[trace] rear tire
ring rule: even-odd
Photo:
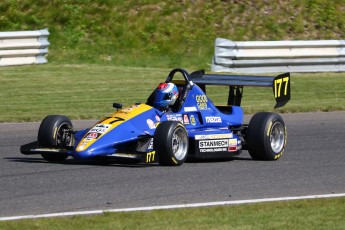
[[[286,126],[281,116],[277,114],[273,113],[262,112],[254,115],[250,121],[246,135],[247,148],[252,158],[256,160],[267,160],[265,161],[275,160],[279,159],[282,155],[285,149],[287,138]]]
[[[72,123],[69,118],[64,116],[58,115],[48,115],[42,122],[39,129],[38,134],[38,141],[39,147],[48,148],[65,148],[69,146],[73,146],[74,142],[74,139],[72,134],[64,131],[73,129]],[[57,162],[64,161],[69,155],[62,153],[44,153],[41,154],[44,159],[50,162]]]
[[[167,166],[178,166],[184,163],[187,157],[188,153],[188,137],[187,132],[184,126],[180,122],[174,121],[167,121],[159,124],[155,131],[154,138],[154,148],[159,157],[159,164]]]

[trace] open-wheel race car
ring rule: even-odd
[[[70,156],[76,159],[90,160],[95,159],[130,160],[147,163],[158,163],[162,165],[174,166],[183,164],[187,158],[196,159],[228,159],[240,154],[243,150],[247,150],[253,159],[262,160],[278,160],[282,155],[286,145],[287,136],[285,124],[281,116],[275,113],[261,112],[254,114],[248,124],[243,124],[244,114],[240,106],[244,86],[252,86],[271,87],[276,101],[275,109],[284,105],[290,100],[290,73],[285,73],[276,77],[266,76],[260,76],[205,74],[203,70],[197,71],[190,74],[185,69],[173,69],[169,74],[165,82],[153,91],[145,103],[136,103],[124,109],[118,102],[112,105],[118,110],[111,115],[100,120],[92,127],[78,131],[74,130],[72,123],[66,116],[56,115],[49,115],[42,122],[39,128],[37,141],[23,145],[20,150],[22,154],[41,154],[44,159],[51,162],[63,161]],[[206,85],[222,85],[229,86],[228,103],[224,106],[215,106],[206,94]],[[167,104],[165,111],[157,107],[157,97],[164,101],[176,96],[173,104]],[[170,83],[176,87],[173,93],[157,95],[158,91],[170,87]],[[180,80],[174,79],[176,73],[180,76]]]

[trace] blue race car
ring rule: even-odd
[[[287,136],[285,124],[281,116],[275,113],[260,112],[255,114],[248,124],[243,124],[243,112],[240,106],[244,86],[252,86],[271,87],[276,101],[276,108],[283,106],[290,100],[290,73],[285,73],[276,77],[264,76],[245,76],[233,75],[205,74],[203,70],[197,71],[190,74],[183,69],[173,69],[169,74],[165,82],[152,92],[145,104],[138,103],[123,109],[121,104],[116,103],[112,105],[118,110],[113,114],[102,119],[92,127],[78,131],[74,130],[70,119],[64,116],[56,115],[47,116],[42,122],[39,128],[37,141],[21,146],[21,154],[41,154],[44,159],[51,162],[57,162],[65,160],[69,156],[78,159],[97,159],[130,160],[137,162],[153,163],[157,162],[161,165],[175,166],[183,164],[187,158],[194,159],[228,159],[239,154],[244,150],[248,150],[253,159],[262,160],[278,160],[282,155],[286,145]],[[215,106],[206,94],[206,85],[224,85],[229,86],[228,102],[226,106]],[[182,80],[174,80],[175,75],[182,76]]]

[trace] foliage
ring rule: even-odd
[[[343,39],[345,31],[345,2],[338,0],[282,0],[278,1],[260,0],[249,1],[223,0],[208,1],[202,0],[189,0],[169,1],[147,0],[143,1],[101,0],[97,1],[87,0],[3,0],[0,4],[0,31],[35,30],[48,28],[51,34],[49,38],[51,43],[48,61],[62,63],[107,63],[124,66],[179,67],[208,68],[213,54],[214,41],[217,36],[237,41],[254,40],[290,40],[303,39],[307,40],[326,39]]]

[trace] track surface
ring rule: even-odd
[[[79,162],[69,158],[62,164],[55,164],[44,161],[39,155],[27,156],[20,154],[19,149],[20,145],[36,140],[39,123],[8,123],[0,124],[0,217],[74,211],[123,208],[148,206],[248,199],[339,193],[345,193],[345,112],[323,113],[282,114],[288,129],[288,144],[285,152],[280,160],[274,162],[252,161],[246,150],[232,161],[212,162],[200,162],[186,163],[179,167],[167,167],[139,165],[101,165]],[[75,121],[73,125],[77,128],[84,128],[93,125],[95,121]]]

